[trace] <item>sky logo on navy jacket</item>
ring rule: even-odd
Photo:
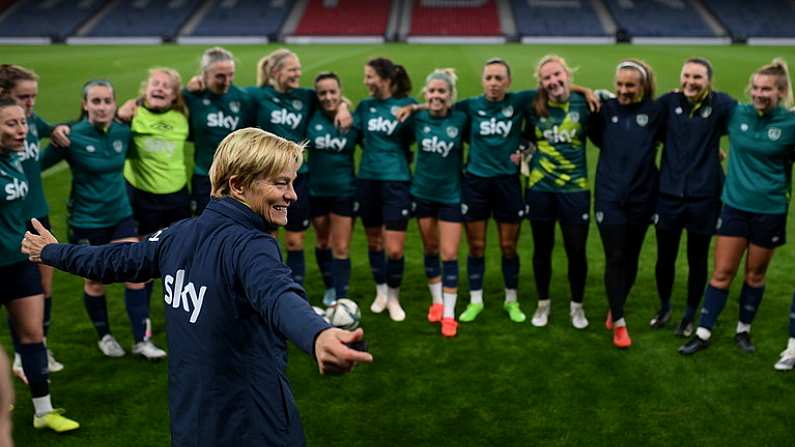
[[[189,323],[196,323],[201,311],[203,301],[207,288],[206,286],[201,286],[197,292],[196,288],[192,282],[184,283],[185,269],[178,269],[175,276],[165,275],[164,280],[164,299],[166,304],[170,305],[175,309],[182,308],[185,312],[190,314]]]

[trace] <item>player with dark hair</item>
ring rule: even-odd
[[[736,329],[735,341],[739,349],[745,352],[756,351],[750,336],[751,325],[762,300],[764,292],[767,270],[777,247],[786,242],[786,223],[791,185],[792,154],[795,147],[795,114],[791,110],[793,94],[787,64],[781,59],[775,59],[772,63],[764,65],[751,75],[748,89],[753,103],[737,105],[732,112],[728,127],[730,146],[729,166],[721,198],[723,202],[715,252],[715,266],[708,286],[705,291],[701,317],[695,336],[678,349],[681,354],[690,355],[709,347],[713,327],[726,303],[730,286],[745,254],[744,284],[740,293],[739,318]]]
[[[355,120],[362,133],[362,157],[357,178],[356,199],[359,214],[366,232],[371,270],[376,286],[376,296],[370,308],[373,313],[380,313],[387,309],[392,320],[402,322],[405,318],[405,313],[399,302],[399,291],[404,269],[404,245],[407,226],[410,215],[410,185],[411,173],[409,167],[411,159],[410,146],[412,136],[406,124],[397,119],[399,108],[416,103],[409,95],[412,83],[404,67],[384,58],[375,58],[368,61],[364,67],[364,83],[370,96],[360,102],[355,111]]]

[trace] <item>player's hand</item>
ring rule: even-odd
[[[722,162],[726,160],[727,158],[727,153],[723,148],[719,148],[719,160]]]
[[[31,220],[32,225],[38,234],[31,233],[30,231],[26,231],[21,244],[21,252],[26,255],[27,255],[30,261],[36,263],[41,263],[41,252],[46,245],[58,243],[57,239],[35,218]]]
[[[362,340],[364,335],[363,329],[359,328],[352,332],[343,330],[338,328],[329,328],[320,333],[317,337],[315,344],[315,355],[318,365],[320,374],[339,374],[350,372],[357,363],[371,363],[373,359],[372,355],[367,352],[361,352],[347,346],[346,344]]]
[[[60,124],[55,127],[52,132],[50,138],[51,142],[57,147],[62,148],[67,148],[70,144],[70,127],[64,124]]]
[[[126,101],[117,111],[117,118],[122,121],[129,123],[133,118],[137,110],[138,106],[135,100],[131,99]]]
[[[397,111],[395,115],[399,122],[403,122],[411,116],[415,109],[415,105],[408,105],[406,106],[400,107]]]
[[[186,85],[186,88],[189,92],[196,93],[203,91],[205,88],[204,82],[202,76],[196,75],[190,79]]]
[[[601,107],[601,102],[599,97],[593,90],[588,88],[584,88],[584,94],[589,108],[591,112],[595,113],[599,111]]]
[[[520,151],[518,151],[511,153],[510,158],[510,159],[515,165],[519,166],[520,163],[522,159],[522,155]]]
[[[337,112],[335,115],[334,122],[335,127],[340,129],[345,130],[349,129],[353,124],[353,118],[349,110],[347,103],[343,101],[339,104]]]

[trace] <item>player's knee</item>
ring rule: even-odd
[[[745,283],[752,287],[756,288],[761,287],[765,284],[765,276],[766,276],[764,272],[752,271],[748,271],[745,275]]]
[[[84,290],[88,295],[93,296],[99,296],[104,295],[105,291],[104,286],[100,283],[95,281],[87,280],[84,285]]]

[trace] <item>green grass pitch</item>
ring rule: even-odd
[[[568,320],[568,288],[562,243],[555,246],[552,286],[553,312],[547,329],[511,323],[501,308],[503,289],[493,223],[490,227],[485,294],[486,310],[475,323],[461,325],[456,339],[443,339],[424,318],[429,299],[423,271],[421,247],[415,224],[411,225],[406,246],[406,269],[401,296],[409,318],[401,324],[367,310],[374,292],[361,225],[357,225],[352,248],[353,271],[350,294],[363,308],[363,325],[375,362],[344,377],[320,377],[310,358],[291,347],[289,374],[310,445],[366,446],[683,445],[784,445],[792,443],[792,409],[795,375],[771,369],[787,339],[787,314],[794,285],[792,243],[779,249],[770,269],[766,296],[753,329],[758,352],[747,356],[735,348],[732,337],[737,316],[737,296],[741,279],[735,281],[731,299],[715,331],[713,348],[693,358],[681,358],[675,350],[683,342],[669,330],[650,330],[648,321],[658,305],[653,273],[656,254],[653,228],[647,235],[637,282],[627,303],[627,322],[635,343],[627,352],[614,349],[601,321],[606,313],[602,247],[594,224],[588,242],[589,272],[585,304],[591,324],[584,332],[573,329]],[[13,413],[16,443],[20,446],[160,446],[169,444],[166,363],[152,364],[133,358],[107,359],[97,350],[95,333],[82,306],[81,279],[59,272],[56,277],[50,346],[67,368],[51,377],[54,402],[82,424],[81,430],[64,436],[32,430],[29,392],[16,381],[17,405]],[[577,68],[575,82],[595,88],[610,88],[615,64],[623,57],[641,57],[658,72],[658,93],[676,88],[681,61],[690,56],[707,56],[715,64],[715,87],[742,99],[750,72],[779,55],[795,64],[794,47],[558,46],[510,46],[409,46],[405,45],[295,46],[303,64],[305,87],[321,69],[340,73],[346,95],[355,102],[363,98],[362,66],[369,57],[387,56],[405,65],[413,78],[416,95],[424,78],[434,67],[455,67],[460,75],[459,97],[480,94],[479,75],[483,60],[501,55],[513,65],[513,90],[534,87],[534,63],[544,54],[557,52]],[[202,46],[91,46],[0,46],[1,61],[32,67],[41,77],[37,111],[52,123],[77,117],[81,86],[87,79],[106,78],[115,82],[120,101],[134,95],[149,66],[177,67],[185,79],[197,72]],[[65,239],[65,206],[70,180],[69,170],[45,173],[45,185],[57,238]],[[520,241],[521,262],[520,301],[526,313],[531,314],[536,302],[531,264],[532,242],[525,222]],[[253,85],[257,59],[277,46],[230,46],[239,60],[237,84]],[[115,335],[127,349],[132,341],[119,285],[109,286],[110,314]],[[322,288],[312,252],[313,234],[307,233],[307,289],[313,304],[319,304]],[[676,321],[684,306],[686,265],[682,247],[674,296]],[[157,286],[151,306],[157,343],[167,343]],[[465,265],[466,247],[462,244],[459,313],[468,299]],[[591,175],[599,153],[589,148]],[[9,345],[5,329],[1,338],[8,351]]]

